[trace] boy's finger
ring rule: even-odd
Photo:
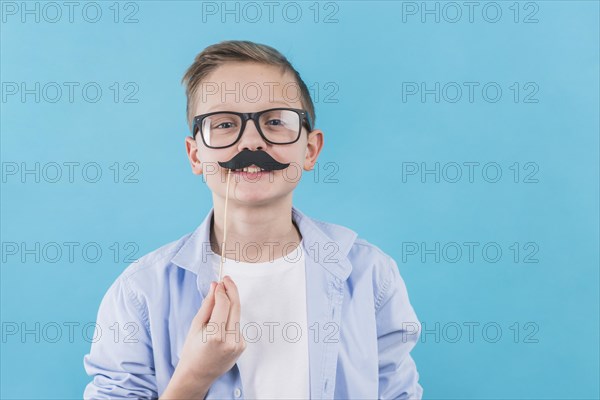
[[[229,331],[236,329],[236,322],[237,324],[237,329],[239,329],[239,325],[241,312],[241,306],[239,293],[236,285],[232,278],[228,275],[224,277],[223,281],[225,284],[227,290],[227,294],[231,300],[229,316],[227,322],[226,329]]]
[[[215,301],[214,294],[214,289],[216,285],[216,282],[212,281],[207,296],[203,301],[194,319],[202,326],[208,322],[214,306]]]
[[[214,294],[215,300],[215,304],[210,317],[209,323],[216,323],[219,330],[224,329],[226,324],[229,312],[230,305],[230,301],[225,291],[223,284],[219,283],[216,288]]]

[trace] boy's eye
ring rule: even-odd
[[[282,125],[284,124],[282,120],[278,119],[272,119],[268,121],[267,120],[267,125],[278,126],[278,125]]]
[[[217,130],[231,130],[235,129],[240,125],[238,123],[230,118],[226,118],[226,119],[221,118],[216,120],[210,121],[210,129]]]
[[[231,122],[224,122],[219,124],[214,127],[216,129],[220,128],[225,129],[231,128],[233,127],[233,123]]]

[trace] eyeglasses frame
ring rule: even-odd
[[[274,145],[285,145],[297,142],[301,135],[303,125],[311,132],[312,130],[312,124],[310,116],[306,110],[293,108],[277,107],[250,113],[245,113],[230,111],[216,111],[196,116],[193,119],[192,136],[194,140],[198,132],[200,132],[202,140],[205,146],[212,149],[219,149],[231,147],[239,141],[245,131],[246,124],[248,120],[253,120],[258,131],[262,138],[267,142]],[[259,119],[262,114],[277,110],[287,110],[296,112],[299,116],[300,120],[300,128],[297,136],[295,140],[290,142],[282,143],[273,142],[266,138],[261,129]],[[236,115],[240,117],[242,122],[239,135],[232,144],[225,146],[209,146],[206,142],[201,130],[202,124],[204,119],[209,116],[222,113],[227,113]]]

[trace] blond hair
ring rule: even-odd
[[[282,74],[289,71],[293,74],[300,90],[300,98],[303,109],[307,111],[314,127],[316,117],[313,103],[308,88],[296,70],[282,53],[270,46],[249,41],[229,40],[208,46],[195,57],[194,61],[184,74],[181,82],[185,85],[187,101],[186,115],[191,130],[193,115],[190,114],[195,108],[198,91],[203,80],[212,72],[220,66],[227,62],[254,62],[281,67]]]

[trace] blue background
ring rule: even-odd
[[[293,204],[312,217],[348,226],[395,258],[407,285],[411,301],[427,331],[413,352],[427,399],[599,398],[599,217],[598,213],[599,93],[599,7],[596,1],[548,1],[516,3],[520,13],[515,24],[515,2],[497,2],[503,14],[496,24],[485,20],[480,2],[470,23],[465,5],[461,19],[453,23],[454,10],[440,1],[440,21],[430,14],[421,22],[421,2],[357,1],[330,3],[297,2],[303,14],[295,24],[293,8],[284,17],[280,3],[271,22],[264,6],[262,18],[253,23],[254,11],[239,4],[241,17],[203,14],[202,2],[158,1],[116,4],[120,12],[115,24],[114,3],[98,1],[103,15],[97,23],[86,22],[80,14],[85,3],[79,3],[71,24],[65,6],[58,21],[49,7],[36,23],[34,15],[13,15],[3,1],[1,36],[1,79],[2,83],[1,152],[4,173],[1,196],[3,259],[1,270],[2,329],[1,398],[81,398],[87,380],[82,361],[90,346],[82,327],[95,321],[98,305],[107,288],[124,268],[132,241],[136,258],[195,229],[211,207],[211,194],[202,179],[192,174],[184,151],[185,95],[179,80],[198,52],[208,45],[227,39],[250,40],[274,46],[289,58],[316,95],[317,126],[325,132],[325,146],[320,158],[320,175],[306,173],[295,193]],[[77,168],[74,183],[68,182],[66,166],[58,183],[6,174],[13,165],[33,167],[37,161],[41,167],[66,162],[99,163],[103,174],[98,183],[87,183]],[[36,102],[34,96],[8,95],[9,82],[45,85],[49,82],[79,82],[71,103],[65,90],[57,103],[48,102],[54,91]],[[402,177],[403,164],[449,167],[467,162],[480,162],[472,183],[465,174],[455,183],[432,175]],[[57,263],[5,251],[10,242],[33,248],[36,244],[79,242],[73,263],[64,253]],[[452,85],[438,103],[432,95],[403,97],[403,82],[425,82],[428,88],[456,81],[465,90],[458,102],[450,103]],[[438,262],[425,252],[438,242],[442,248],[449,243],[478,242],[473,263],[464,251],[458,262],[450,262],[454,252],[444,253]],[[84,243],[98,243],[104,252],[99,262],[87,262],[80,253]],[[98,103],[82,99],[81,86],[96,81],[104,91]],[[502,178],[494,184],[482,178],[481,165],[496,162],[502,169]],[[485,259],[480,251],[485,243],[497,243],[504,253],[496,263]],[[481,88],[490,81],[502,87],[502,95],[496,103],[482,97]],[[8,334],[14,326],[39,332],[40,338]],[[533,182],[525,182],[528,161],[538,168]],[[464,82],[479,82],[471,103]],[[116,103],[110,87],[115,81],[121,89]],[[121,250],[115,263],[110,246],[116,242]],[[137,103],[123,102],[133,86]],[[124,183],[124,175],[131,171],[137,183]],[[77,323],[71,342],[66,323]],[[510,246],[517,241],[520,251],[516,261]],[[406,252],[411,243],[418,243],[417,255]],[[519,82],[520,94],[515,103],[513,82]],[[519,162],[518,184],[510,166]],[[534,248],[536,263],[523,262]],[[122,22],[130,12],[138,22]],[[468,323],[477,324],[470,340]],[[113,163],[121,172],[115,184]],[[56,338],[55,323],[62,327],[61,337]],[[413,4],[420,9],[416,15],[408,14]],[[494,18],[493,7],[485,17]]]

